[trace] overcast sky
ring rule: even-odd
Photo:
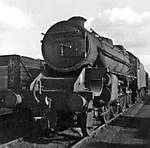
[[[19,54],[34,57],[41,57],[41,43],[42,37],[41,33],[45,33],[48,28],[55,23],[62,20],[67,19],[75,15],[84,17],[88,20],[86,24],[87,28],[92,28],[102,36],[104,36],[113,39],[114,44],[121,44],[128,50],[135,54],[141,61],[145,66],[147,71],[150,73],[150,0],[0,0],[0,54]]]

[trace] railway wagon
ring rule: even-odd
[[[28,57],[17,55],[2,55],[4,56],[0,56],[0,115],[4,115],[13,113],[14,109],[16,109],[16,106],[21,105],[22,105],[25,100],[24,93],[29,91],[30,84],[39,73],[40,73],[41,69],[42,61],[37,59],[37,60]]]
[[[44,70],[38,75],[30,85],[30,89],[38,105],[41,104],[39,108],[35,112],[34,116],[40,119],[40,123],[46,128],[52,131],[56,131],[61,127],[68,127],[77,126],[81,127],[82,132],[84,136],[88,135],[88,129],[91,129],[97,123],[101,124],[108,121],[113,115],[114,117],[121,111],[122,111],[133,102],[134,98],[141,92],[141,89],[146,87],[144,77],[145,79],[145,73],[143,65],[140,63],[139,59],[129,52],[121,45],[114,45],[111,39],[101,36],[93,30],[87,30],[84,26],[85,19],[81,17],[73,17],[68,20],[62,21],[52,25],[44,35],[42,42],[42,53],[46,62]],[[145,95],[142,92],[141,95]]]

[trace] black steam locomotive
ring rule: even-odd
[[[42,41],[42,53],[46,63],[45,67],[41,74],[33,81],[30,88],[33,92],[35,99],[39,104],[43,104],[40,109],[36,110],[36,114],[40,116],[41,121],[46,121],[49,128],[53,130],[63,126],[69,127],[72,126],[77,126],[81,127],[83,135],[87,136],[87,129],[91,128],[96,123],[101,122],[99,123],[107,122],[112,116],[116,116],[121,111],[122,111],[140,98],[145,95],[147,84],[148,74],[145,72],[144,67],[137,57],[127,51],[122,45],[113,45],[112,40],[101,36],[92,30],[90,31],[86,30],[84,26],[85,19],[81,17],[73,17],[68,20],[59,22],[53,25],[46,33]]]
[[[101,124],[109,121],[112,116],[116,116],[119,112],[124,111],[124,109],[137,101],[145,95],[148,82],[148,74],[145,72],[144,67],[137,57],[128,51],[121,45],[114,45],[111,39],[103,37],[98,34],[93,30],[89,31],[85,29],[84,25],[85,19],[81,17],[73,17],[68,20],[59,22],[53,25],[44,35],[42,42],[42,53],[46,64],[43,64],[41,72],[32,82],[29,88],[21,92],[22,102],[19,106],[19,108],[28,108],[32,113],[35,120],[39,121],[42,128],[50,129],[52,131],[56,131],[63,127],[69,127],[76,126],[80,127],[84,136],[88,135],[88,130],[97,124]]]

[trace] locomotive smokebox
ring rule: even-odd
[[[84,18],[79,16],[75,16],[75,17],[70,18],[68,21],[72,23],[76,24],[81,27],[84,28],[84,24],[87,20]]]

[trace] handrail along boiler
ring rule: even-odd
[[[112,40],[101,36],[94,31],[95,30],[88,31],[84,26],[85,19],[81,17],[73,17],[68,20],[59,22],[50,27],[44,36],[42,43],[42,53],[46,63],[45,67],[41,74],[33,81],[30,87],[38,104],[42,104],[40,111],[37,109],[35,116],[41,116],[41,123],[45,128],[47,127],[52,130],[55,130],[61,127],[66,127],[77,126],[81,127],[83,135],[86,136],[90,128],[97,123],[107,122],[112,116],[116,116],[118,112],[123,110],[133,102],[138,94],[143,95],[146,87],[145,80],[140,87],[138,87],[141,81],[138,83],[138,75],[145,79],[145,75],[144,67],[136,57],[125,49],[122,45],[113,45]]]

